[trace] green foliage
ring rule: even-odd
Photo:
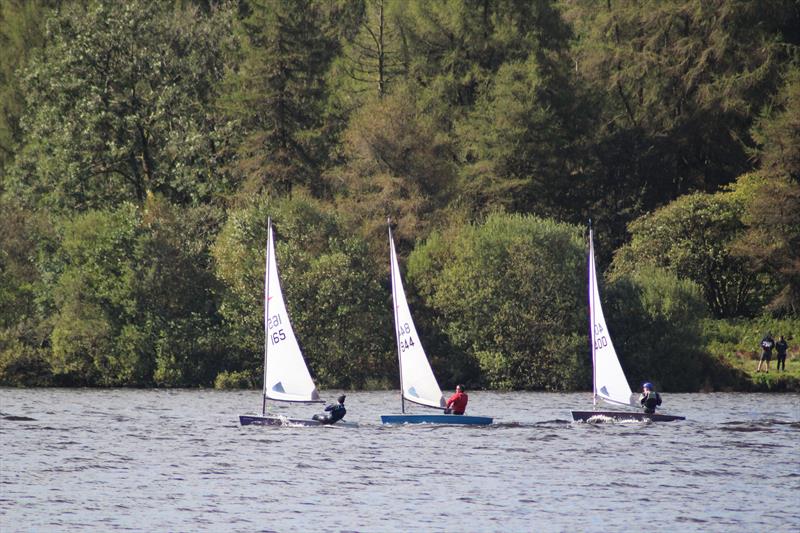
[[[332,37],[321,4],[307,0],[251,0],[245,3],[247,15],[238,28],[242,45],[242,64],[238,70],[229,72],[226,82],[226,91],[222,101],[228,115],[242,130],[235,170],[244,180],[244,189],[248,194],[259,193],[264,190],[285,193],[297,184],[321,193],[322,184],[318,178],[326,153],[322,115],[326,92],[324,77],[338,43]]]
[[[477,359],[487,385],[506,388],[559,389],[573,387],[585,374],[586,363],[575,350],[577,335],[585,330],[585,309],[575,303],[585,301],[583,291],[584,245],[577,228],[537,218],[514,215],[491,215],[484,224],[453,227],[443,234],[434,233],[428,241],[413,252],[409,259],[409,287],[415,287],[437,316],[428,327],[442,330],[458,356]],[[446,359],[444,354],[428,349],[434,364],[444,367],[466,363]],[[454,376],[464,381],[476,380],[477,376]]]
[[[749,271],[763,279],[768,288],[765,292],[764,301],[767,305],[766,309],[776,314],[797,316],[800,311],[800,182],[783,176],[770,176],[767,172],[741,176],[731,188],[733,197],[739,198],[744,207],[741,217],[745,228],[743,232],[738,234],[731,244],[731,251],[733,256],[744,260]]]
[[[214,388],[219,390],[242,389],[253,388],[253,380],[250,373],[242,371],[223,371],[217,375],[214,381]]]
[[[128,200],[143,203],[148,192],[159,192],[175,203],[187,204],[208,201],[225,190],[225,182],[219,179],[213,164],[220,126],[216,118],[203,109],[214,99],[214,86],[222,70],[221,58],[228,39],[230,10],[217,11],[207,17],[192,9],[173,11],[167,2],[139,0],[128,2],[95,2],[84,8],[82,3],[72,3],[48,24],[47,49],[29,62],[20,86],[27,100],[27,110],[22,119],[25,137],[8,188],[35,204],[66,210],[106,208]]]
[[[266,216],[276,219],[279,264],[297,333],[319,385],[345,388],[396,384],[386,273],[386,216],[398,225],[395,237],[401,257],[409,255],[410,298],[439,380],[509,388],[559,389],[589,383],[585,350],[583,244],[552,247],[561,231],[540,228],[595,220],[600,265],[614,260],[614,274],[634,302],[620,307],[618,319],[678,334],[663,310],[642,295],[682,293],[666,279],[647,284],[638,277],[656,267],[700,286],[708,306],[717,317],[796,318],[800,297],[800,198],[798,170],[798,73],[800,13],[794,0],[741,1],[597,2],[506,0],[327,0],[120,1],[6,0],[0,3],[0,257],[0,380],[8,384],[211,386],[218,375],[259,380],[263,339],[260,308]],[[701,367],[706,387],[756,387],[752,378],[709,343]],[[519,219],[491,214],[500,211],[539,216]],[[779,388],[786,385],[758,376],[760,386]],[[698,385],[689,375],[677,389]]]
[[[385,261],[385,221],[387,216],[398,222],[400,231],[398,238],[407,242],[425,236],[430,229],[432,214],[446,204],[450,196],[455,173],[453,163],[453,148],[417,100],[411,87],[402,86],[382,99],[374,98],[355,114],[343,135],[345,155],[349,166],[344,170],[330,173],[331,188],[337,193],[336,204],[348,227],[367,238],[373,245],[373,256]]]
[[[386,303],[386,292],[378,280],[382,278],[379,267],[371,261],[364,242],[355,238],[342,238],[337,218],[321,210],[319,202],[296,194],[292,199],[263,199],[246,208],[232,212],[214,247],[219,275],[229,288],[221,308],[232,334],[232,347],[240,354],[229,370],[250,372],[254,376],[263,363],[263,304],[264,250],[267,234],[267,218],[272,217],[276,239],[276,253],[282,288],[293,327],[309,367],[320,387],[357,388],[372,380],[396,371],[392,354],[390,307]]]
[[[22,139],[22,133],[19,122],[24,106],[24,93],[19,83],[19,73],[34,50],[41,46],[44,40],[44,23],[48,8],[60,5],[60,0],[8,0],[0,3],[0,47],[4,52],[0,57],[0,176],[9,161],[13,159],[17,145]]]
[[[468,203],[478,209],[496,206],[524,212],[536,207],[538,212],[556,212],[560,202],[555,197],[565,194],[573,184],[571,168],[575,159],[570,146],[575,128],[579,123],[571,111],[568,116],[559,116],[563,104],[553,97],[553,86],[562,81],[543,68],[536,56],[532,54],[526,60],[506,63],[499,68],[490,87],[479,99],[470,115],[456,126],[463,150],[462,158],[468,163],[464,166],[462,189]],[[569,93],[568,84],[561,83],[560,98],[566,100]]]
[[[763,300],[763,292],[767,289],[754,274],[746,268],[745,262],[731,253],[730,244],[743,230],[741,215],[742,204],[736,197],[722,193],[712,195],[696,193],[684,196],[657,211],[630,223],[631,241],[618,251],[614,260],[614,269],[621,273],[637,272],[642,268],[655,266],[668,269],[679,277],[692,280],[701,287],[709,307],[718,318],[751,314]]]
[[[706,363],[704,349],[705,345],[701,323],[708,315],[700,287],[691,281],[678,279],[673,273],[655,267],[642,267],[634,273],[619,277],[602,293],[607,304],[604,309],[611,335],[622,366],[635,391],[642,381],[653,381],[660,390],[685,391],[698,391],[703,384],[703,368]]]
[[[794,63],[787,71],[784,84],[773,100],[764,110],[753,127],[752,135],[758,146],[756,153],[760,159],[761,168],[768,176],[793,178],[796,182],[800,180],[800,118],[800,67]]]
[[[593,218],[599,219],[599,209],[617,224],[618,237],[627,222],[686,193],[698,190],[711,192],[752,168],[746,149],[752,143],[748,133],[757,112],[781,84],[781,72],[798,54],[800,15],[793,0],[770,0],[765,2],[680,0],[668,2],[564,2],[564,17],[573,26],[577,39],[572,51],[574,68],[591,102],[594,128],[589,134],[596,163],[587,191],[596,205]]]
[[[47,351],[41,348],[35,348],[22,342],[8,331],[0,331],[0,385],[7,386],[26,386],[37,387],[52,385],[52,370]]]
[[[112,385],[148,385],[154,383],[173,386],[200,384],[210,385],[224,362],[225,344],[217,311],[217,281],[209,270],[207,225],[215,222],[206,209],[180,209],[154,197],[149,199],[143,209],[127,204],[113,212],[89,211],[65,225],[61,251],[64,266],[54,289],[56,313],[52,335],[54,371],[59,380],[69,384]]]

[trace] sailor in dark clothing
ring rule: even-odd
[[[785,362],[788,348],[788,344],[783,335],[781,335],[778,341],[775,345],[775,347],[777,354],[777,370],[785,370]]]
[[[325,407],[325,411],[331,413],[328,415],[323,415],[315,414],[312,418],[324,424],[332,424],[344,418],[346,411],[344,404],[346,396],[342,395],[337,398],[337,404],[332,404]]]
[[[640,402],[645,413],[651,414],[655,413],[656,407],[661,405],[662,401],[660,395],[654,389],[652,383],[647,382],[643,384],[643,392],[640,397]]]

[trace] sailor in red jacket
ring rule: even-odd
[[[468,401],[468,395],[462,391],[464,390],[463,385],[458,384],[456,388],[456,393],[454,394],[447,400],[445,413],[448,414],[463,415],[465,411]]]

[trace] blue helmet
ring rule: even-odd
[[[644,382],[646,383],[643,383],[642,387],[651,390],[653,390],[654,387],[653,387],[652,383],[648,382]]]

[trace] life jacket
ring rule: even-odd
[[[658,397],[656,391],[650,391],[645,397],[644,401],[644,405],[648,410],[653,410],[657,407],[658,403]]]

